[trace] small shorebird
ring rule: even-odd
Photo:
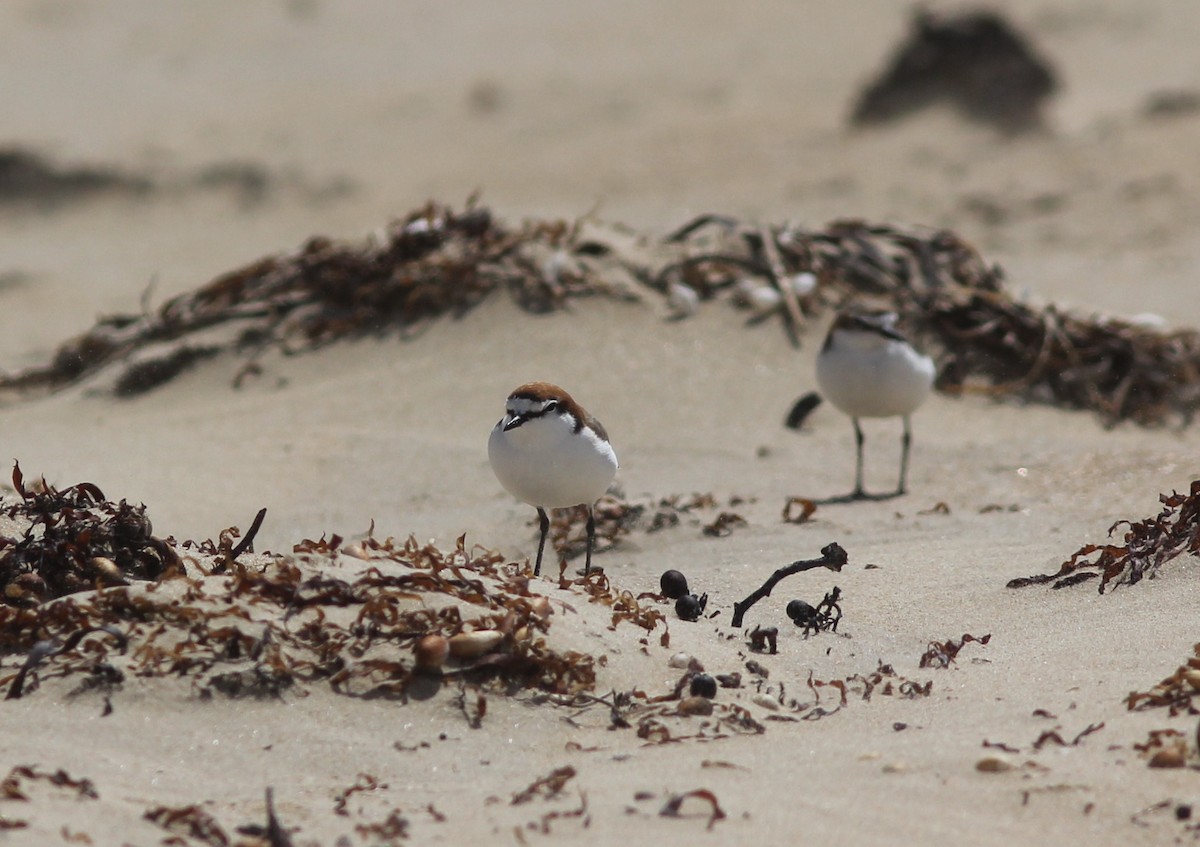
[[[489,460],[498,480],[508,492],[537,509],[540,527],[539,544],[534,574],[540,574],[543,552],[550,524],[546,509],[571,507],[582,504],[588,506],[586,575],[590,570],[595,535],[594,504],[606,492],[616,473],[618,462],[604,427],[563,389],[550,383],[534,382],[517,387],[507,398],[505,414],[492,430],[488,446]]]
[[[911,437],[910,416],[924,401],[932,388],[935,372],[933,361],[919,352],[895,328],[897,316],[893,313],[842,311],[835,319],[816,361],[816,376],[821,390],[831,403],[852,419],[856,442],[856,470],[854,490],[849,494],[826,502],[843,502],[862,499],[888,499],[905,493]],[[895,492],[881,495],[868,495],[863,488],[863,462],[864,438],[859,418],[896,417],[904,418],[899,481]]]

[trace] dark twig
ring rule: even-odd
[[[255,537],[261,527],[267,511],[265,507],[258,511],[251,525],[243,538],[231,551],[229,557],[230,561],[234,560],[244,552],[251,548]]]
[[[280,823],[275,814],[273,799],[273,791],[272,787],[266,787],[265,799],[267,816],[267,824],[266,833],[268,844],[272,847],[293,847],[293,842],[287,831]]]
[[[774,587],[783,579],[796,573],[820,567],[828,568],[837,572],[848,562],[848,555],[840,545],[835,542],[822,547],[820,559],[800,560],[776,570],[763,585],[742,601],[734,604],[732,626],[741,627],[745,613],[758,601],[770,595]]]

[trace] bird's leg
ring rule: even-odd
[[[851,496],[854,498],[863,498],[865,495],[863,477],[864,453],[864,446],[865,438],[860,425],[858,417],[856,417],[852,419],[855,434],[856,450],[856,465],[855,486]]]
[[[587,548],[584,573],[585,577],[590,573],[592,554],[594,545],[595,531],[594,505],[588,504],[588,515],[586,527],[587,535]]]
[[[537,507],[539,521],[540,535],[534,575],[539,576],[542,562],[544,548],[550,526],[550,520],[545,510],[541,507]]]
[[[903,419],[902,451],[901,455],[900,472],[898,487],[896,493],[899,495],[906,493],[906,482],[910,449],[912,440],[911,436],[910,417],[906,414]]]

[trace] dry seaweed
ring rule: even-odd
[[[53,639],[37,642],[29,652],[23,665],[14,677],[5,697],[6,700],[18,699],[23,695],[25,682],[30,672],[45,660],[74,650],[86,636],[95,632],[108,633],[116,639],[122,653],[126,650],[128,638],[119,630],[112,625],[99,625],[80,628],[71,633],[65,640]],[[97,668],[105,668],[119,680],[121,676],[120,672],[103,662],[97,662]]]
[[[1084,738],[1104,728],[1105,724],[1101,722],[1091,724],[1076,734],[1069,743],[1062,737],[1057,728],[1051,730],[1043,731],[1033,743],[1032,747],[1035,752],[1048,744],[1065,747],[1078,746]]]
[[[214,817],[197,805],[193,804],[188,806],[178,807],[159,806],[145,811],[143,818],[176,835],[195,840],[212,847],[227,847],[231,843],[229,837]]]
[[[817,510],[818,506],[813,500],[803,497],[793,496],[788,498],[782,511],[781,518],[786,523],[800,524],[806,523]]]
[[[1200,404],[1200,332],[1162,332],[1117,319],[1075,317],[1050,306],[1041,309],[1013,299],[1003,288],[1001,272],[952,231],[838,220],[821,227],[747,225],[722,216],[702,215],[664,238],[637,238],[589,221],[529,221],[514,229],[500,224],[488,209],[471,201],[461,213],[433,202],[388,227],[382,236],[358,246],[315,236],[294,253],[266,257],[141,312],[103,317],[86,333],[62,343],[50,363],[0,377],[0,392],[54,391],[120,363],[136,372],[121,384],[150,387],[196,358],[182,350],[234,353],[244,359],[235,383],[260,370],[265,352],[301,353],[343,339],[393,332],[410,338],[438,317],[461,317],[499,289],[508,292],[525,310],[543,312],[563,308],[570,299],[601,296],[639,300],[645,292],[665,299],[673,285],[684,284],[706,301],[725,296],[736,303],[742,284],[773,289],[776,306],[754,312],[754,323],[776,318],[797,344],[805,323],[831,305],[860,294],[889,304],[939,358],[938,388],[951,394],[972,391],[1093,411],[1110,424],[1129,419],[1143,426],[1190,420]],[[813,279],[799,294],[795,279]]]
[[[554,820],[580,818],[584,828],[590,827],[590,816],[588,812],[587,795],[580,790],[579,794],[580,802],[578,807],[565,810],[554,810],[544,813],[536,823],[531,822],[527,825],[529,829],[537,831],[544,835],[551,833],[551,824]],[[523,844],[527,843],[520,829],[514,829],[518,841]]]
[[[1149,767],[1162,768],[1184,767],[1196,758],[1196,749],[1190,744],[1186,734],[1178,730],[1168,728],[1149,731],[1146,742],[1132,744],[1134,749],[1147,759]]]
[[[409,822],[399,811],[394,809],[389,814],[382,822],[355,825],[355,831],[364,840],[371,839],[373,843],[388,844],[396,843],[400,840],[407,838]]]
[[[107,192],[142,194],[147,192],[153,187],[149,179],[104,167],[88,166],[65,166],[50,162],[39,154],[22,148],[8,147],[0,149],[0,205],[33,204],[44,207],[56,206],[69,201]]]
[[[612,621],[609,629],[615,629],[620,622],[629,622],[651,632],[661,623],[665,629],[660,639],[660,646],[665,647],[669,646],[669,629],[666,616],[658,609],[643,605],[629,590],[615,589],[603,572],[594,570],[590,576],[582,580],[582,586],[588,595],[590,602],[601,604],[612,609]],[[571,583],[560,577],[560,587],[569,587]]]
[[[684,793],[672,795],[660,811],[660,816],[667,817],[682,817],[681,809],[683,802],[690,798],[696,798],[709,804],[710,811],[706,829],[711,831],[716,822],[725,818],[726,814],[721,808],[715,794],[707,789],[695,789]]]
[[[932,691],[932,681],[919,682],[899,676],[892,665],[879,661],[875,669],[867,673],[857,673],[840,679],[820,680],[810,671],[805,682],[805,689],[811,697],[801,698],[789,695],[787,686],[782,682],[767,684],[765,675],[753,683],[758,689],[758,698],[766,698],[778,706],[762,703],[765,707],[785,712],[766,715],[766,721],[814,721],[833,715],[848,705],[852,696],[869,703],[874,695],[912,699],[929,696]],[[836,702],[829,703],[828,692],[835,692]]]
[[[990,633],[980,637],[965,633],[958,641],[949,638],[943,642],[930,641],[925,652],[920,658],[919,667],[923,668],[932,667],[944,669],[955,663],[957,655],[966,644],[974,642],[983,645],[988,644],[991,637]]]
[[[1182,714],[1193,715],[1200,714],[1200,710],[1193,702],[1196,697],[1200,695],[1200,642],[1194,645],[1194,655],[1189,658],[1172,673],[1146,692],[1131,692],[1126,699],[1126,706],[1131,710],[1166,707],[1172,717]]]
[[[609,549],[637,530],[652,533],[687,522],[699,526],[705,537],[722,537],[730,534],[734,526],[744,526],[747,522],[734,512],[722,511],[705,524],[703,514],[720,509],[720,503],[712,493],[694,493],[690,495],[673,495],[642,501],[630,501],[618,494],[610,493],[600,498],[594,506],[596,537],[608,545],[598,549]],[[549,537],[560,558],[572,559],[584,553],[587,545],[586,526],[588,511],[586,505],[553,510]],[[754,500],[735,495],[727,501],[730,507]],[[529,525],[538,526],[537,517]]]
[[[117,586],[30,609],[0,608],[0,652],[29,654],[24,671],[0,676],[0,685],[23,686],[34,665],[43,677],[84,673],[111,659],[109,639],[80,640],[87,631],[124,632],[130,643],[127,671],[140,676],[184,676],[193,679],[199,694],[274,696],[321,681],[347,697],[404,697],[418,676],[411,646],[429,634],[469,641],[487,634],[485,649],[455,657],[441,679],[495,680],[514,689],[526,687],[564,694],[589,690],[595,683],[595,657],[578,652],[553,650],[545,640],[551,610],[545,597],[531,593],[526,570],[483,548],[468,549],[462,537],[449,553],[411,539],[402,544],[370,538],[348,548],[368,565],[358,577],[347,581],[300,565],[305,554],[338,555],[339,537],[297,544],[296,558],[276,558],[260,571],[231,561],[229,575],[200,580],[184,577],[149,587]],[[594,592],[608,597],[616,620],[630,619],[651,630],[662,613],[640,608],[632,598],[600,586]]]
[[[1099,590],[1103,594],[1108,586],[1135,585],[1144,578],[1153,578],[1163,564],[1184,553],[1200,554],[1200,479],[1192,482],[1187,496],[1175,492],[1159,495],[1163,508],[1158,515],[1135,522],[1123,519],[1109,527],[1109,536],[1123,525],[1128,527],[1121,544],[1086,544],[1078,550],[1054,573],[1013,579],[1006,584],[1011,589],[1052,582],[1052,588],[1062,588],[1100,577]],[[1097,553],[1095,560],[1087,559]]]
[[[334,814],[341,816],[349,816],[347,805],[350,797],[357,793],[388,789],[387,783],[380,783],[377,778],[370,774],[359,773],[353,785],[338,793],[335,799]]]
[[[78,779],[72,778],[66,771],[59,769],[52,772],[39,770],[33,766],[17,766],[12,768],[8,774],[0,783],[0,799],[24,801],[28,801],[29,797],[21,788],[21,781],[45,781],[55,786],[74,790],[78,799],[98,799],[99,796],[92,781],[86,778]]]
[[[518,805],[528,802],[538,796],[548,799],[560,795],[568,782],[576,776],[576,771],[574,767],[569,765],[557,768],[547,775],[537,779],[524,789],[514,795],[509,804]]]
[[[152,535],[152,526],[144,506],[106,500],[102,491],[92,483],[82,483],[58,490],[42,479],[37,486],[27,487],[18,463],[13,465],[13,487],[21,499],[0,509],[6,517],[28,523],[21,539],[0,537],[0,604],[27,608],[52,598],[105,585],[124,584],[127,578],[157,581],[180,563],[171,544]]]
[[[702,533],[709,537],[726,537],[732,534],[734,528],[748,525],[747,521],[738,513],[723,511],[710,523],[702,526]]]

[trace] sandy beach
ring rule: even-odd
[[[319,612],[350,645],[376,610],[361,596],[302,611],[271,580],[326,580],[345,596],[388,579],[396,616],[447,606],[506,631],[503,653],[589,671],[588,684],[522,684],[459,673],[400,692],[393,676],[362,670],[370,659],[411,665],[411,632],[344,655],[346,674],[298,679],[256,698],[214,686],[214,674],[253,667],[257,653],[174,670],[150,648],[189,636],[149,618],[120,625],[128,651],[101,632],[35,668],[25,692],[0,704],[0,844],[274,844],[263,794],[270,787],[278,824],[295,845],[538,843],[845,841],[867,844],[1164,844],[1198,839],[1196,719],[1190,707],[1129,709],[1130,692],[1147,692],[1195,655],[1198,561],[1185,553],[1136,585],[1006,588],[1010,579],[1052,572],[1085,544],[1104,544],[1115,521],[1149,519],[1196,478],[1196,426],[1109,424],[1091,412],[985,396],[936,394],[915,414],[910,493],[896,500],[820,506],[805,523],[781,520],[788,498],[839,495],[851,485],[855,450],[849,420],[825,403],[795,432],[782,424],[793,401],[815,387],[814,360],[832,313],[805,322],[794,347],[777,316],[753,323],[722,294],[680,321],[647,289],[635,301],[583,296],[548,314],[531,314],[503,292],[411,335],[371,333],[293,355],[270,354],[235,388],[245,358],[224,351],[136,398],[112,396],[114,370],[0,405],[6,455],[55,488],[93,482],[109,501],[144,505],[156,538],[202,542],[268,511],[240,579],[211,571],[222,552],[180,547],[186,578],[100,589],[59,603],[142,597],[167,609],[239,610],[252,643],[318,664],[319,644],[297,641]],[[950,229],[1001,268],[1013,296],[1084,317],[1123,316],[1163,332],[1200,326],[1200,174],[1195,157],[1200,81],[1193,43],[1200,9],[1176,4],[1023,0],[997,6],[1053,66],[1059,82],[1036,131],[1008,134],[936,104],[877,127],[850,127],[852,103],[909,32],[911,11],[894,4],[655,4],[216,2],[194,5],[19,0],[0,7],[5,149],[103,179],[26,193],[0,181],[0,372],[38,367],[103,315],[143,313],[264,256],[293,255],[314,235],[359,244],[433,200],[463,210],[473,194],[502,223],[578,218],[656,239],[704,212],[815,229],[841,218]],[[603,420],[618,454],[620,502],[671,513],[678,522],[650,532],[648,517],[596,554],[607,587],[514,576],[537,549],[534,509],[505,494],[489,467],[485,443],[511,389],[532,379],[558,382]],[[687,669],[682,654],[740,685],[719,688],[712,715],[680,715],[672,692]],[[775,571],[837,542],[848,564],[790,576],[733,628],[732,609]],[[867,485],[894,485],[901,427],[891,420],[867,423]],[[8,690],[39,635],[11,623],[14,606],[0,606],[0,685]],[[790,598],[816,603],[836,585],[842,594],[839,627],[807,636],[783,614]],[[654,595],[669,568],[709,597],[705,617],[688,623]],[[410,562],[427,543],[466,571],[486,559],[478,587]],[[778,627],[778,652],[753,652],[747,634],[757,625]],[[923,654],[972,635],[947,667],[920,666]],[[1155,750],[1180,743],[1184,767],[1148,767]],[[720,538],[702,531],[725,511],[742,519]],[[121,671],[120,681],[98,682],[100,660]],[[631,601],[649,628],[613,612]],[[26,528],[8,517],[0,534],[15,540]],[[522,609],[513,625],[497,597]]]

